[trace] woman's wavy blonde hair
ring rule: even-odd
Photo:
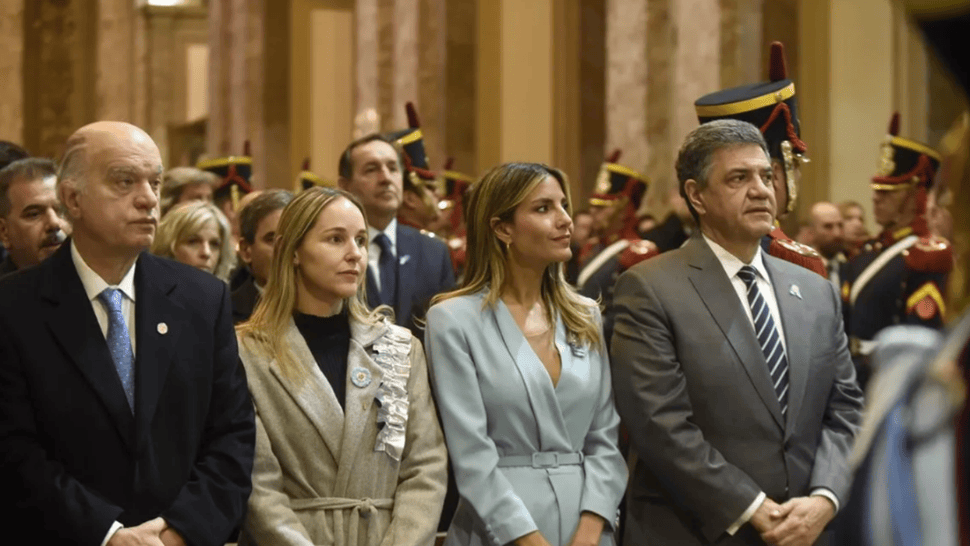
[[[366,225],[366,214],[360,202],[351,194],[339,189],[317,186],[306,190],[297,195],[282,211],[277,230],[271,267],[265,288],[250,319],[238,325],[236,329],[240,342],[261,353],[267,358],[276,360],[282,372],[291,379],[305,377],[306,371],[304,363],[298,363],[285,341],[297,300],[297,285],[296,278],[298,267],[294,262],[294,256],[307,234],[315,225],[324,209],[338,199],[343,198],[351,202],[360,212]],[[362,275],[355,295],[343,300],[343,308],[348,310],[351,320],[367,324],[376,324],[393,312],[385,305],[371,311],[366,304],[364,279],[367,275]],[[364,249],[363,264],[367,264],[366,245]]]
[[[532,163],[506,163],[493,168],[471,186],[464,204],[467,222],[467,253],[464,279],[460,289],[434,297],[432,304],[451,298],[486,291],[485,306],[494,307],[508,275],[507,262],[507,249],[498,238],[492,226],[492,219],[496,218],[501,222],[513,222],[515,210],[536,187],[548,176],[554,178],[562,188],[570,211],[572,207],[568,181],[563,171],[542,164]],[[581,344],[602,348],[602,335],[594,320],[594,315],[590,300],[579,295],[564,279],[564,263],[556,262],[547,266],[542,279],[541,294],[550,314],[561,316],[568,333]]]
[[[235,263],[235,254],[230,226],[224,214],[210,202],[195,201],[176,205],[159,223],[150,251],[153,254],[175,260],[175,247],[199,231],[207,222],[212,221],[216,223],[220,238],[219,258],[213,271],[213,275],[226,282]]]

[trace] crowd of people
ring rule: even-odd
[[[5,250],[0,295],[0,487],[12,501],[3,518],[41,543],[190,545],[247,544],[427,545],[476,546],[917,544],[900,539],[922,531],[912,518],[919,483],[899,420],[863,398],[871,380],[886,397],[882,332],[904,323],[942,330],[947,276],[953,268],[952,189],[937,178],[943,154],[899,134],[896,117],[878,150],[881,162],[871,181],[878,235],[869,237],[860,204],[815,202],[797,242],[780,230],[780,220],[795,210],[800,172],[809,148],[800,138],[795,87],[785,71],[782,47],[773,43],[768,81],[711,93],[695,101],[699,125],[685,137],[675,163],[678,182],[663,216],[639,216],[650,179],[608,156],[583,211],[575,212],[566,174],[542,163],[505,163],[476,178],[428,164],[417,114],[408,104],[408,129],[354,139],[341,155],[335,183],[304,170],[291,190],[254,190],[250,153],[164,170],[158,148],[147,133],[129,123],[102,121],[83,126],[70,137],[58,165],[6,142],[0,147],[0,239]],[[941,505],[956,504],[962,484],[957,472]],[[959,385],[960,370],[937,373]],[[956,513],[949,526],[960,530],[966,519]]]

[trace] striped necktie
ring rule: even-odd
[[[775,393],[781,406],[782,416],[786,415],[788,407],[787,398],[789,383],[788,363],[784,347],[766,301],[759,290],[756,282],[757,272],[751,265],[744,265],[737,274],[747,287],[747,297],[754,321],[754,329],[765,358]]]

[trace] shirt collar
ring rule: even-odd
[[[135,302],[134,276],[137,262],[131,267],[117,286],[111,286],[86,263],[83,258],[77,250],[73,240],[71,242],[71,253],[74,264],[82,283],[89,301],[98,297],[108,287],[120,289],[123,294],[131,301]]]
[[[721,246],[710,239],[707,235],[702,233],[703,238],[711,249],[722,266],[729,279],[733,279],[744,265],[748,265],[753,266],[758,275],[771,285],[770,278],[764,265],[760,243],[750,264],[746,264]]]
[[[370,243],[373,243],[376,236],[383,232],[388,238],[393,249],[396,249],[396,241],[397,227],[398,223],[395,217],[385,228],[384,230],[379,230],[371,226],[368,226],[368,235]]]

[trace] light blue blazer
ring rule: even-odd
[[[600,545],[613,544],[612,528],[627,482],[627,467],[617,445],[618,416],[614,406],[608,357],[604,349],[569,344],[563,321],[557,316],[555,341],[562,360],[562,374],[556,387],[501,299],[494,308],[483,308],[484,293],[448,299],[432,307],[427,314],[426,348],[435,394],[461,500],[445,541],[445,546],[500,546],[538,529],[552,545],[567,545],[574,534],[582,511],[594,512],[608,521]],[[538,452],[583,453],[582,463],[553,466],[505,466],[511,456],[530,456]],[[595,302],[588,300],[599,325],[601,320]]]

